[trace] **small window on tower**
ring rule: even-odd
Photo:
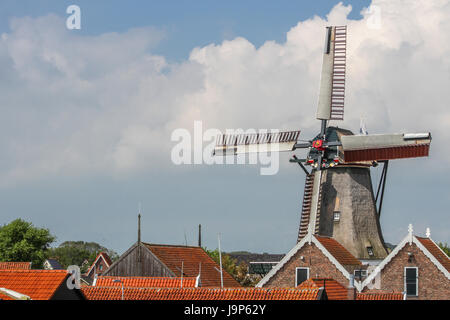
[[[357,279],[361,279],[367,277],[367,270],[354,270],[354,277]]]
[[[373,250],[373,248],[371,247],[367,247],[368,254],[369,256],[373,256],[374,255]]]
[[[334,211],[334,221],[340,221],[340,215],[341,215],[340,211]]]

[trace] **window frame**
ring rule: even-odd
[[[413,297],[418,297],[419,294],[418,289],[418,279],[419,281],[418,267],[404,267],[404,291],[406,295],[406,296]],[[406,270],[409,269],[415,269],[416,271],[415,285],[416,285],[415,295],[409,294],[408,293],[407,289],[406,274]]]
[[[309,280],[310,268],[308,267],[296,267],[295,272],[295,287],[299,287],[297,286],[301,284],[298,284],[298,269],[306,269],[307,271],[307,276],[305,282],[308,278]]]
[[[333,221],[335,222],[339,222],[341,217],[341,211],[339,211],[335,210],[334,212],[333,210]],[[338,219],[336,219],[336,214],[338,217]]]
[[[359,272],[361,273],[361,278],[364,278],[368,276],[368,273],[366,269],[356,269],[355,268],[354,273],[355,280],[357,277],[356,273]],[[358,278],[359,280],[359,277]]]

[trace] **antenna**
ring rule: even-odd
[[[138,244],[137,242],[138,250],[138,265],[140,265],[140,275],[142,275],[142,266],[141,261],[142,263],[141,248],[141,204],[139,201],[138,216]]]
[[[201,262],[199,262],[199,268],[198,281],[197,285],[200,286],[201,286]]]
[[[184,234],[185,242],[185,246],[187,246],[187,240],[186,231],[184,228]]]
[[[221,284],[221,288],[223,288],[223,278],[222,261],[221,251],[220,242],[220,232],[218,235],[218,246],[219,254],[220,270]]]
[[[184,261],[182,261],[181,264],[181,289],[183,286],[183,273],[184,265]]]

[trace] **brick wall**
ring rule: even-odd
[[[309,267],[309,277],[329,278],[333,278],[347,288],[350,282],[323,253],[316,247],[314,243],[310,243],[312,245],[306,244],[281,268],[263,287],[282,287],[284,288],[295,287],[296,267]],[[299,259],[303,256],[304,260]]]
[[[418,267],[418,297],[407,297],[407,299],[432,300],[450,299],[450,281],[445,276],[423,252],[412,242],[412,245],[406,244],[404,248],[384,267],[381,273],[381,287],[379,290],[373,289],[372,290],[365,288],[362,292],[404,292],[404,267]],[[414,259],[408,263],[408,251],[414,255]]]

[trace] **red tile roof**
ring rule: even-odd
[[[404,297],[403,293],[357,293],[356,300],[402,300],[405,298]]]
[[[33,300],[46,300],[50,299],[66,278],[68,275],[66,270],[0,270],[0,287],[10,289],[22,294],[27,295]]]
[[[334,239],[328,237],[316,236],[317,239],[338,262],[342,265],[361,265],[361,262],[356,258],[346,249],[338,242]]]
[[[0,262],[0,270],[27,270],[31,269],[31,262]]]
[[[150,288],[175,287],[181,287],[181,280],[183,287],[195,287],[196,281],[196,277],[184,277],[183,279],[179,278],[169,277],[127,277],[105,276],[99,276],[96,281],[95,286],[100,287],[102,286],[107,287],[113,287],[117,286],[121,288],[122,284],[118,282],[112,282],[115,280],[121,280],[125,288],[126,287],[146,287]]]
[[[254,288],[124,288],[124,300],[315,300],[319,299],[321,290],[316,287],[312,288],[295,289],[291,288],[284,289]],[[87,300],[121,300],[121,288],[115,287],[86,287],[81,289]]]
[[[347,300],[348,298],[348,289],[335,280],[330,278],[312,278],[314,279],[309,279],[306,281],[310,281],[320,288],[322,287],[325,289],[327,296],[328,300]],[[301,284],[307,286],[309,284],[305,282]]]
[[[186,277],[196,277],[199,273],[199,266],[201,262],[201,277],[200,281],[202,287],[220,287],[220,274],[215,268],[219,269],[219,265],[200,247],[166,245],[144,244],[147,248],[173,272],[177,277],[181,277],[181,267],[183,261],[183,272]],[[223,269],[223,283],[224,287],[240,287],[240,284],[229,274]]]
[[[418,237],[416,236],[417,240],[419,240],[422,245],[433,255],[446,270],[450,272],[450,260],[448,256],[444,253],[441,250],[433,241],[428,238],[424,238]]]

